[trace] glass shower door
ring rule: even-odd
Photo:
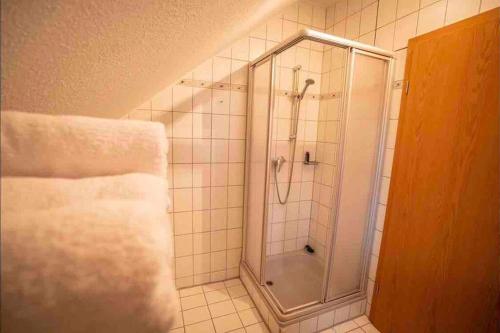
[[[246,178],[245,222],[245,261],[257,280],[261,282],[263,253],[265,246],[264,238],[266,217],[265,200],[267,189],[268,170],[269,124],[271,97],[272,73],[272,65],[273,57],[255,65],[251,71],[250,81],[251,96],[247,128],[247,141],[246,168],[245,172]]]
[[[366,246],[371,243],[366,241],[369,237],[369,224],[373,219],[373,213],[378,191],[379,174],[384,125],[386,111],[384,107],[385,103],[389,63],[389,58],[373,55],[364,51],[353,50],[351,55],[350,74],[350,83],[347,94],[347,107],[343,120],[343,139],[341,144],[338,194],[333,240],[331,266],[326,300],[337,299],[361,291],[366,271]]]

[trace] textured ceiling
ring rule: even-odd
[[[117,117],[121,116],[151,97],[158,91],[248,31],[277,10],[293,1],[287,0],[168,0],[91,0],[79,1],[57,0],[1,0],[1,109],[13,109],[44,113],[89,115],[104,117]]]

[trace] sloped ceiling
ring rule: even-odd
[[[33,112],[57,114],[72,114],[118,118],[151,97],[158,91],[245,33],[284,6],[291,4],[291,0],[88,0],[81,1],[60,0],[1,0],[1,109],[15,109]]]

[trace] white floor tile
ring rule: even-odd
[[[205,293],[208,292],[225,288],[225,286],[224,282],[215,282],[217,283],[212,283],[202,286],[202,288]]]
[[[228,291],[224,288],[225,289],[220,289],[205,293],[206,301],[207,299],[208,304],[211,304],[227,300],[231,299],[230,298]]]
[[[183,311],[178,314],[171,333],[219,333],[223,332],[238,333],[270,333],[268,329],[239,278],[225,281],[178,290],[181,306]],[[345,322],[321,331],[321,333],[380,333],[370,322],[368,317],[364,315],[349,321]],[[303,321],[301,327],[306,331],[323,329],[335,317],[336,322],[347,319],[349,305],[330,313],[327,320],[320,320],[313,318],[315,322],[310,324]]]
[[[175,320],[174,324],[172,328],[176,328],[183,327],[184,325],[182,314],[181,310],[180,312],[179,310],[178,313],[175,319]]]
[[[236,311],[236,309],[231,300],[228,300],[224,301],[212,304],[209,305],[209,309],[212,316],[212,318],[214,318],[237,312]]]
[[[202,287],[200,286],[196,286],[194,287],[182,289],[179,290],[180,297],[185,297],[203,293]]]
[[[252,309],[247,309],[240,312],[238,312],[238,314],[244,326],[248,326],[262,321],[262,319],[259,314],[256,308],[250,308]]]
[[[257,324],[251,325],[245,328],[247,333],[269,333],[269,331],[264,323],[263,324],[262,322]]]
[[[240,297],[244,295],[247,295],[247,292],[244,286],[242,285],[237,285],[228,288],[228,291],[231,297],[231,298],[235,298]]]
[[[349,321],[342,323],[334,327],[334,332],[337,333],[343,333],[348,332],[357,328],[359,326],[353,321]]]
[[[233,280],[228,280],[224,282],[225,286],[229,288],[230,287],[238,285],[241,285],[242,283],[240,279],[231,279]]]
[[[208,307],[206,306],[201,306],[203,307],[199,307],[183,311],[183,316],[185,325],[188,325],[211,319],[210,313]]]
[[[215,333],[215,330],[213,324],[211,320],[207,320],[196,324],[186,326],[185,328],[185,332],[188,333]]]
[[[212,319],[217,333],[222,333],[231,331],[242,327],[242,324],[237,314],[236,313],[232,314]]]
[[[254,303],[248,295],[240,297],[236,298],[233,298],[232,300],[235,306],[237,311],[240,311],[254,307],[255,307]]]
[[[370,322],[367,316],[365,315],[362,316],[354,319],[354,322],[360,326],[363,326],[369,324]]]
[[[364,332],[369,333],[381,333],[371,324],[369,324],[362,327],[362,328]]]
[[[197,294],[199,295],[195,295],[181,298],[181,306],[183,311],[193,308],[201,306],[208,304],[207,303],[203,294]]]

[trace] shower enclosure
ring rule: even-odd
[[[245,201],[244,250],[242,268],[249,272],[255,284],[283,320],[312,312],[319,309],[361,299],[366,295],[367,269],[381,169],[393,57],[392,53],[380,49],[307,29],[300,32],[269,51],[250,64]]]

